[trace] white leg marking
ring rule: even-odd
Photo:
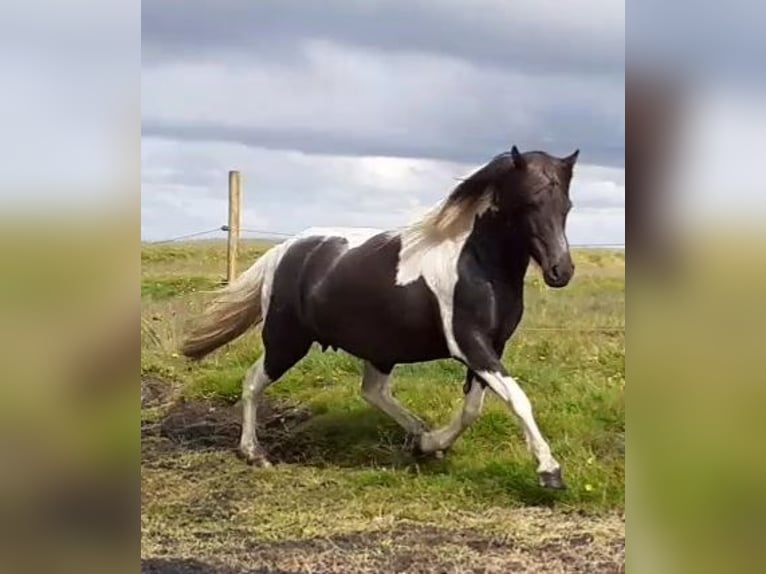
[[[423,421],[406,409],[391,396],[390,385],[391,376],[380,372],[369,363],[365,362],[362,389],[362,394],[365,400],[391,417],[408,432],[414,435],[419,435],[426,431],[427,427]]]
[[[485,393],[485,389],[475,378],[471,384],[470,390],[465,396],[462,408],[448,425],[440,429],[424,434],[421,439],[420,446],[422,451],[428,453],[449,448],[457,439],[481,414]]]
[[[263,356],[248,370],[243,382],[242,396],[243,404],[243,414],[242,431],[240,443],[240,451],[250,462],[258,462],[263,466],[271,466],[262,454],[256,435],[257,421],[257,401],[262,393],[272,382],[266,374],[263,367]]]
[[[559,468],[559,464],[553,457],[549,446],[539,429],[533,415],[531,403],[525,393],[513,378],[509,376],[504,376],[496,372],[477,372],[481,376],[498,396],[511,406],[520,419],[528,446],[538,461],[538,472],[553,471]]]

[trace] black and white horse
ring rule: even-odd
[[[343,350],[364,361],[363,398],[396,420],[414,438],[420,452],[441,455],[480,414],[486,388],[495,392],[520,417],[527,444],[537,460],[541,486],[564,489],[560,467],[538,427],[527,396],[501,363],[502,350],[522,318],[524,278],[531,259],[540,266],[547,286],[566,287],[575,272],[564,227],[571,207],[569,187],[579,150],[564,159],[541,152],[520,153],[514,145],[511,151],[497,156],[459,184],[445,200],[422,219],[401,231],[309,230],[269,250],[223,291],[182,346],[182,353],[197,360],[262,322],[263,354],[243,380],[243,419],[240,452],[250,464],[270,465],[256,437],[256,402],[263,391],[307,354],[312,344]],[[391,374],[396,364],[428,361],[454,357],[467,367],[463,408],[448,426],[433,431],[390,395]]]

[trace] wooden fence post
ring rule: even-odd
[[[229,171],[229,178],[228,246],[227,255],[227,268],[226,283],[229,284],[236,278],[236,268],[238,252],[241,217],[240,209],[242,193],[240,175],[239,171]]]

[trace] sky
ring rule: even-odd
[[[227,171],[240,169],[245,187],[245,228],[292,232],[314,225],[402,226],[449,192],[456,181],[511,145],[563,155],[582,149],[573,185],[574,210],[569,231],[572,242],[620,242],[624,236],[624,65],[626,46],[631,61],[668,72],[686,85],[684,152],[686,203],[718,222],[723,209],[753,217],[766,207],[760,183],[766,121],[766,74],[762,74],[766,40],[759,27],[766,13],[766,3],[743,0],[705,4],[704,11],[690,0],[633,2],[628,8],[621,1],[479,0],[389,0],[301,2],[286,0],[180,2],[173,0],[99,2],[95,0],[30,0],[0,4],[0,76],[11,78],[0,92],[1,208],[30,204],[74,212],[114,201],[115,182],[125,181],[131,194],[140,186],[142,238],[156,241],[225,224]]]
[[[624,3],[607,0],[590,0],[573,4],[547,0],[421,1],[417,0],[297,2],[288,1],[153,0],[142,7],[142,239],[154,241],[218,227],[227,221],[227,171],[240,170],[244,192],[243,229],[293,234],[307,227],[340,225],[387,228],[406,225],[448,194],[460,178],[515,144],[522,150],[541,149],[560,156],[582,150],[571,193],[575,204],[568,228],[571,243],[623,243],[624,230]]]

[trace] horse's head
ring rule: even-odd
[[[564,158],[558,158],[541,151],[521,153],[514,145],[511,151],[499,155],[465,179],[455,188],[440,209],[426,220],[429,229],[438,231],[440,236],[448,236],[471,225],[474,219],[489,211],[491,220],[500,223],[503,230],[510,229],[513,236],[512,248],[523,247],[542,269],[545,282],[552,287],[565,287],[573,276],[574,268],[565,231],[567,217],[572,205],[569,196],[569,188],[579,150]]]
[[[520,226],[529,243],[530,254],[542,270],[545,283],[555,288],[567,286],[574,273],[574,267],[565,230],[567,217],[572,205],[569,196],[569,189],[575,163],[579,154],[579,150],[564,158],[558,158],[543,152],[520,152],[514,145],[511,152],[500,160],[504,167],[500,168],[494,184],[494,205],[501,216],[506,215],[510,223]]]

